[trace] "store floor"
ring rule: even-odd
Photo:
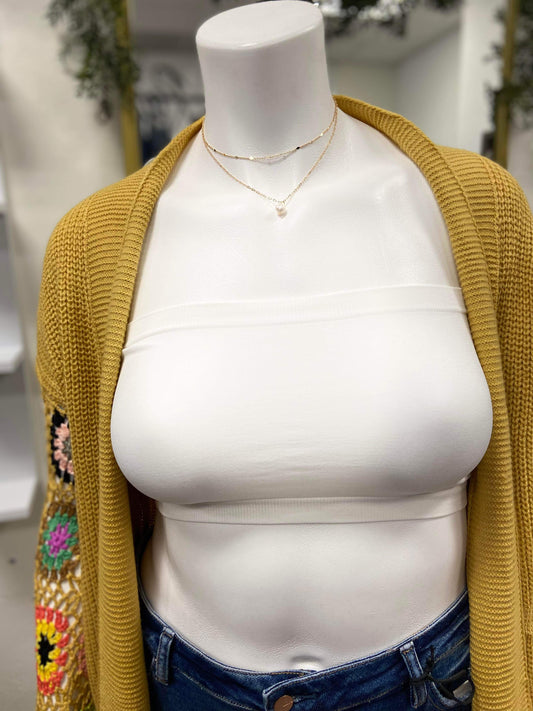
[[[1,632],[0,653],[0,708],[12,711],[31,711],[35,708],[36,686],[35,657],[35,637],[33,591],[33,574],[39,522],[44,495],[39,491],[35,497],[30,518],[20,521],[0,523],[0,628]]]

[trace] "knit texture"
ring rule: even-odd
[[[45,252],[37,318],[37,350],[35,369],[41,386],[49,466],[48,489],[42,515],[35,570],[37,709],[120,711],[146,711],[150,709],[140,621],[136,573],[140,548],[153,527],[155,505],[127,482],[114,459],[110,436],[110,417],[144,236],[163,186],[185,146],[201,128],[204,116],[180,131],[153,160],[134,173],[90,195],[69,210],[54,227]],[[533,258],[533,216],[523,191],[515,178],[498,164],[472,151],[437,145],[404,116],[347,96],[333,95],[342,111],[382,132],[416,164],[428,181],[446,222],[475,348],[489,386],[493,408],[493,432],[484,457],[471,474],[468,488],[466,565],[470,607],[470,642],[472,677],[476,688],[472,711],[533,711],[533,362],[532,358]]]

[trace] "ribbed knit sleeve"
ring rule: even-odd
[[[500,248],[499,267],[499,286],[496,308],[510,429],[515,506],[519,535],[517,543],[519,554],[519,569],[523,599],[523,619],[524,641],[531,698],[533,702],[533,215],[527,197],[517,180],[505,169],[493,161],[485,159],[496,194],[496,226]]]
[[[36,320],[36,327],[37,343],[36,348],[35,371],[44,394],[53,400],[61,402],[63,397],[64,387],[61,351],[62,336],[58,317],[60,305],[59,276],[59,264],[70,213],[66,213],[55,226],[47,243],[44,255]]]
[[[66,401],[62,354],[64,350],[64,297],[62,287],[62,253],[65,235],[69,229],[75,229],[80,215],[80,207],[76,206],[59,221],[49,238],[44,257],[37,314],[37,350],[35,369],[41,388],[44,410],[42,423],[47,464],[47,483],[39,530],[34,573],[35,641],[37,687],[36,710],[41,711],[59,709],[66,711],[88,711],[94,707],[89,686],[85,658],[80,587],[81,570],[75,486],[76,476],[72,453],[68,405]]]

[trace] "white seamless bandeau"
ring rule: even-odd
[[[254,326],[343,319],[367,314],[414,311],[446,311],[467,313],[460,287],[429,284],[405,284],[275,299],[197,302],[189,302],[152,311],[129,322],[124,355],[146,345],[150,350],[144,352],[148,367],[155,355],[149,355],[154,348],[162,348],[161,343],[146,340],[153,335],[180,329],[209,328],[228,326]],[[463,509],[467,503],[467,474],[453,487],[425,493],[397,496],[327,496],[254,498],[184,503],[157,500],[156,506],[164,517],[180,521],[226,523],[230,524],[327,523],[386,521],[409,519],[429,519],[449,515]],[[169,339],[167,348],[174,347]],[[191,473],[184,473],[184,477],[191,477]],[[171,453],[177,457],[176,450]]]
[[[417,310],[422,309],[467,312],[461,288],[447,285],[419,284],[407,284],[379,287],[374,287],[312,295],[272,299],[228,301],[190,302],[152,311],[129,322],[128,327],[125,352],[138,341],[147,336],[176,328],[190,328],[241,325],[258,326],[262,324],[300,322],[348,318],[357,314]]]

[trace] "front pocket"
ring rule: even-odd
[[[471,677],[469,634],[451,645],[450,649],[434,658],[430,657],[427,663],[428,676],[427,681],[429,707],[444,711],[448,709],[470,709],[475,690],[474,684]]]
[[[475,689],[470,673],[470,667],[461,670],[451,678],[447,678],[443,680],[432,680],[428,681],[428,695],[430,702],[434,708],[441,710],[448,709],[471,708],[473,698]]]

